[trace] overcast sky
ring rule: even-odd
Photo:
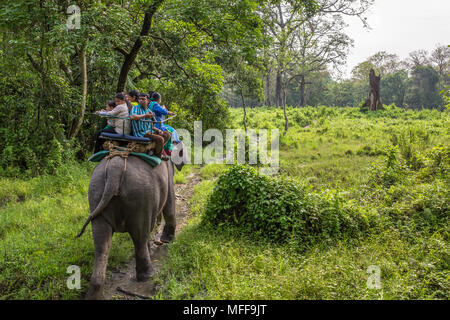
[[[359,63],[366,60],[370,56],[379,51],[385,51],[398,54],[402,60],[407,57],[409,52],[421,49],[429,51],[433,50],[437,44],[450,45],[450,0],[376,0],[368,15],[368,20],[371,30],[364,29],[360,20],[352,17],[346,18],[348,24],[347,33],[354,41],[354,46],[351,50],[347,60],[347,66],[343,69],[345,77],[350,77],[352,68]]]

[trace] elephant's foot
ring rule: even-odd
[[[136,280],[139,282],[147,281],[149,279],[155,274],[155,270],[152,265],[152,264],[149,257],[148,260],[146,258],[138,259],[140,258],[136,259]]]
[[[136,274],[136,278],[138,282],[143,282],[149,280],[155,273],[154,269],[152,267],[149,271],[145,272],[137,272]]]
[[[160,241],[166,243],[172,242],[175,238],[175,227],[168,226],[166,225],[160,238]]]
[[[96,286],[91,285],[88,292],[85,297],[85,300],[104,300],[103,287],[101,286]]]

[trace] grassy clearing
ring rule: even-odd
[[[441,235],[437,233],[426,241],[420,239],[412,243],[407,242],[395,233],[387,231],[377,235],[372,233],[367,239],[352,242],[340,241],[328,246],[317,245],[299,254],[295,247],[272,244],[242,234],[238,229],[228,228],[211,229],[202,226],[198,217],[184,229],[170,249],[170,256],[158,276],[162,289],[156,298],[161,299],[448,299],[448,273],[437,273],[433,272],[437,262],[443,259],[446,253],[446,243]],[[367,268],[372,265],[380,265],[382,289],[378,290],[369,289],[366,284],[368,279]]]
[[[314,192],[337,192],[343,197],[345,208],[363,210],[378,215],[378,224],[363,236],[311,244],[299,247],[296,243],[275,243],[266,237],[248,233],[245,228],[224,223],[214,226],[205,224],[202,218],[209,196],[214,190],[216,178],[227,166],[209,164],[201,170],[203,182],[197,186],[191,205],[197,215],[181,233],[169,249],[169,257],[158,276],[162,288],[157,297],[161,299],[448,299],[450,290],[449,211],[450,200],[448,166],[449,114],[435,111],[406,111],[390,107],[382,112],[363,114],[355,108],[315,108],[287,109],[291,128],[286,136],[280,136],[280,169],[278,177],[289,176],[312,185]],[[282,110],[259,108],[249,110],[247,121],[249,128],[283,128]],[[373,265],[379,266],[382,289],[369,289],[367,283],[369,276],[367,269]],[[242,110],[233,109],[234,127],[242,127]]]

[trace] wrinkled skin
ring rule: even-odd
[[[140,159],[132,156],[127,159],[126,170],[124,172],[125,160],[118,155],[110,160],[106,168],[107,160],[103,159],[93,171],[89,187],[89,203],[91,215],[95,210],[95,216],[92,220],[92,228],[95,252],[95,262],[89,290],[85,299],[104,299],[103,293],[106,269],[112,238],[114,232],[128,232],[134,242],[136,261],[136,273],[138,281],[145,281],[153,275],[154,271],[149,254],[150,244],[150,234],[154,227],[156,218],[160,212],[164,216],[165,226],[161,238],[162,242],[171,242],[174,238],[176,225],[175,212],[176,201],[173,182],[174,168],[171,161],[163,161],[157,167],[153,168]]]

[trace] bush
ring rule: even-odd
[[[380,216],[388,217],[394,225],[408,231],[429,229],[436,230],[448,224],[448,205],[450,197],[448,189],[449,147],[437,146],[428,151],[424,151],[420,153],[398,152],[399,145],[387,147],[387,156],[370,167],[369,186],[362,191],[367,199],[379,201],[378,208]]]
[[[362,214],[344,207],[343,200],[336,194],[328,192],[314,193],[310,186],[285,178],[279,180],[266,176],[258,174],[256,170],[250,167],[242,165],[234,165],[220,176],[208,200],[203,217],[203,222],[218,225],[227,224],[237,226],[242,230],[249,233],[258,234],[272,240],[283,242],[291,240],[298,244],[309,243],[318,240],[331,240],[337,238],[359,235],[361,231],[368,229],[370,220]]]

